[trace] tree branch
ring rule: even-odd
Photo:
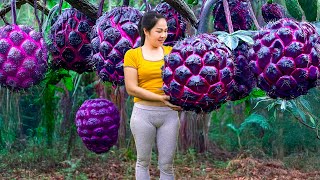
[[[73,7],[85,14],[87,16],[93,19],[94,20],[98,19],[97,18],[98,11],[98,7],[94,5],[89,2],[87,1],[89,0],[64,0],[67,2]]]
[[[9,3],[5,5],[4,5],[2,9],[0,9],[0,16],[3,16],[7,13],[11,11],[11,4]],[[22,7],[20,6],[26,3],[26,1],[24,0],[17,0],[16,3],[17,8],[18,8]]]
[[[197,28],[198,24],[198,20],[193,12],[190,8],[184,1],[185,0],[163,0],[166,2],[182,15],[185,18],[191,23],[191,25]]]
[[[17,0],[16,3],[17,10],[18,9],[23,5],[27,3],[31,5],[32,6],[34,6],[33,0]],[[5,5],[4,5],[2,9],[0,9],[0,16],[5,16],[5,14],[11,11],[11,4],[9,3]],[[45,11],[44,12],[47,16],[49,12],[49,11],[50,10],[45,7],[45,8],[38,2],[37,3],[37,8],[42,11],[43,9],[43,7]]]
[[[198,20],[191,9],[190,8],[183,0],[164,0],[169,4],[176,10],[185,18],[196,28],[198,25]],[[64,0],[67,2],[73,7],[77,9],[83,13],[94,20],[98,19],[97,18],[98,10],[97,6],[92,4],[87,0]],[[5,5],[0,11],[0,16],[4,15],[11,10],[11,9],[10,5]],[[22,4],[28,3],[33,6],[33,0],[17,0],[17,5],[18,9]],[[49,10],[45,9],[45,14],[49,14]],[[41,9],[42,11],[42,6],[38,3],[40,11]]]
[[[38,10],[43,11],[44,8],[44,14],[47,15],[48,15],[50,10],[46,7],[44,7],[41,3],[37,1],[37,9],[40,9]],[[28,2],[27,3],[34,7],[34,1],[32,0],[24,0]]]

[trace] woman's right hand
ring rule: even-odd
[[[173,110],[178,111],[182,111],[182,110],[181,106],[173,105],[173,104],[169,102],[170,98],[170,96],[164,95],[162,97],[162,102]]]

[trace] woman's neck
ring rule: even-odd
[[[163,46],[156,47],[147,42],[146,41],[142,47],[144,49],[152,51],[156,51],[163,48],[161,47]]]

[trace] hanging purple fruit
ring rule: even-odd
[[[77,112],[75,121],[77,129],[78,134],[81,138],[86,147],[90,150],[98,154],[108,152],[111,147],[117,142],[118,136],[118,132],[120,120],[120,116],[119,112],[116,107],[113,103],[105,99],[92,99],[90,100],[86,100],[81,106]]]
[[[132,48],[138,47],[140,43],[140,39],[138,27],[138,23],[142,16],[141,12],[131,7],[126,7],[118,7],[105,14],[98,19],[93,29],[93,33],[92,42],[94,52],[93,59],[95,63],[99,77],[105,82],[111,82],[115,85],[124,85],[123,61],[124,55],[126,51]]]
[[[256,85],[256,79],[255,79],[252,71],[250,70],[248,54],[250,47],[253,43],[253,39],[251,38],[252,32],[240,30],[236,32],[233,31],[233,25],[232,20],[229,18],[227,20],[228,29],[229,33],[222,31],[214,32],[214,34],[217,34],[218,39],[228,46],[231,50],[234,57],[233,59],[234,69],[234,84],[228,92],[228,100],[235,101],[243,98],[249,95],[251,91]],[[227,0],[223,0],[224,4],[224,13],[227,17],[230,17],[230,11],[229,6]]]
[[[0,85],[12,90],[25,90],[36,84],[40,83],[44,77],[44,75],[47,69],[47,58],[48,58],[46,46],[41,32],[37,32],[31,27],[23,25],[17,25],[16,20],[16,11],[15,0],[12,0],[11,6],[12,8],[12,14],[13,24],[4,26],[5,27],[0,28]],[[40,22],[39,24],[40,28],[41,26]]]
[[[248,5],[247,0],[228,0],[231,15],[231,19],[233,23],[233,25],[234,31],[241,30],[247,30],[251,29],[253,22],[252,18],[251,18]],[[224,11],[223,2],[222,0],[218,0],[215,4],[213,9],[214,23],[214,28],[219,31],[228,31],[228,27],[226,17]]]
[[[186,25],[186,20],[173,8],[172,8],[168,3],[164,2],[159,4],[153,10],[161,14],[166,18],[168,27],[168,35],[166,41],[164,42],[164,46],[165,45],[173,46],[176,42],[176,41],[180,40],[185,37]]]
[[[251,91],[256,85],[256,80],[250,68],[249,64],[250,60],[248,57],[248,52],[250,48],[250,46],[245,42],[240,40],[239,44],[236,49],[232,50],[232,51],[234,58],[234,78],[235,84],[232,89],[229,93],[229,99],[232,101],[238,100],[243,98],[249,95]]]
[[[319,36],[312,24],[306,22],[300,23],[292,19],[283,18],[275,22],[271,22],[254,37],[255,42],[252,49],[249,50],[250,65],[258,81],[258,87],[267,92],[270,97],[275,98],[292,99],[307,93],[309,89],[315,87],[318,78],[320,77],[319,72],[320,65],[319,64],[320,59]]]
[[[273,0],[268,0],[264,5],[263,4],[261,8],[262,12],[262,15],[265,22],[267,23],[271,21],[276,21],[280,19],[285,17],[285,9],[282,5],[275,3],[273,3]]]
[[[201,34],[194,37],[187,38],[177,43],[173,48],[170,54],[164,58],[165,64],[164,64],[162,77],[164,82],[163,87],[164,92],[171,97],[170,101],[174,104],[181,106],[185,110],[190,110],[198,112],[202,111],[209,112],[218,108],[227,100],[228,92],[234,84],[233,76],[233,70],[232,55],[230,50],[213,35],[205,34]]]
[[[53,24],[50,30],[48,37],[50,41],[48,45],[48,48],[52,55],[52,64],[53,68],[62,68],[75,71],[79,73],[88,72],[93,71],[93,65],[91,61],[92,49],[90,38],[91,29],[95,22],[76,9],[72,8],[70,9],[65,9],[62,14],[58,17],[57,21]]]

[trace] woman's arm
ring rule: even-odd
[[[163,102],[168,99],[166,96],[160,95],[157,94],[144,89],[138,86],[138,77],[137,70],[134,68],[128,67],[124,67],[124,74],[125,86],[127,91],[129,95],[142,99],[150,101],[159,101]]]

